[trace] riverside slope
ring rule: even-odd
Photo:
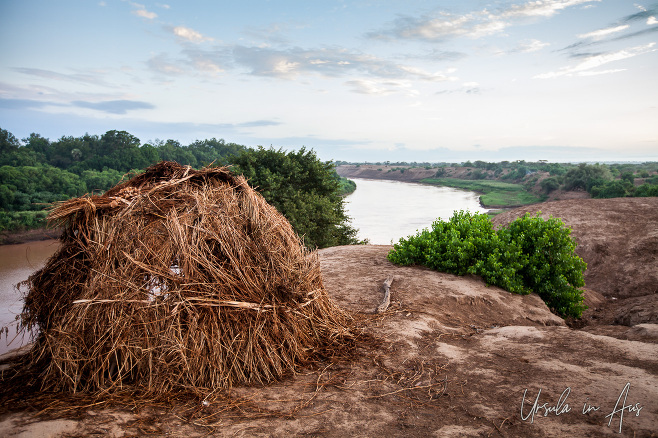
[[[241,409],[218,414],[215,423],[201,428],[201,418],[222,409],[220,401],[198,406],[196,420],[187,422],[182,412],[145,407],[132,410],[89,410],[74,419],[62,412],[59,418],[44,422],[31,413],[3,408],[0,427],[1,436],[28,436],[44,431],[53,434],[131,436],[144,433],[185,436],[308,436],[337,437],[350,436],[461,437],[465,436],[590,437],[606,436],[649,437],[658,434],[658,325],[655,316],[655,290],[648,286],[640,297],[637,291],[644,280],[657,284],[651,274],[657,272],[655,252],[658,227],[658,199],[611,199],[589,204],[581,201],[550,203],[531,206],[535,210],[561,217],[572,228],[580,252],[593,271],[587,274],[586,302],[590,307],[580,329],[571,328],[550,312],[536,295],[520,296],[486,285],[476,276],[458,277],[418,267],[397,267],[385,259],[390,246],[355,246],[330,248],[319,251],[325,286],[337,303],[363,321],[370,340],[362,343],[353,361],[329,363],[266,387],[237,387],[232,394],[245,400]],[[391,308],[380,316],[372,313],[382,298],[381,283],[392,274]],[[627,282],[631,274],[640,277],[636,286],[613,283]],[[627,305],[627,300],[648,299],[644,306]],[[606,243],[606,251],[589,250]],[[616,314],[636,317],[616,320]],[[523,211],[509,212],[509,219]],[[253,405],[261,410],[253,415]]]

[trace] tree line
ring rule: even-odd
[[[80,137],[64,136],[55,142],[34,133],[21,141],[8,131],[0,128],[0,232],[45,226],[46,209],[55,202],[90,193],[100,194],[124,179],[164,159],[197,168],[209,165],[233,165],[233,171],[248,178],[250,184],[258,189],[269,203],[275,206],[290,222],[309,247],[321,247],[357,243],[356,231],[350,224],[344,209],[342,193],[351,187],[336,174],[333,162],[322,162],[312,150],[301,149],[293,152],[259,147],[255,149],[214,138],[196,141],[186,146],[175,140],[157,141],[142,144],[138,138],[128,132],[112,130],[100,136],[87,134]]]
[[[658,163],[654,162],[634,163],[595,164],[583,163],[574,164],[570,163],[550,163],[546,161],[532,162],[520,160],[512,162],[506,161],[493,163],[481,161],[448,164],[444,163],[439,165],[436,173],[437,177],[447,176],[447,168],[465,168],[470,169],[464,178],[476,180],[493,179],[523,184],[529,192],[534,190],[534,186],[538,185],[541,192],[546,196],[555,190],[574,191],[586,191],[594,198],[639,197],[649,197],[658,196]]]

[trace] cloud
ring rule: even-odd
[[[350,77],[364,77],[348,84],[354,91],[366,94],[383,94],[404,89],[406,93],[406,81],[415,79],[430,82],[454,81],[459,79],[454,75],[455,69],[447,69],[443,71],[430,71],[411,65],[399,63],[367,54],[359,53],[338,47],[304,49],[299,47],[291,47],[283,49],[238,45],[218,45],[210,49],[189,46],[180,52],[181,57],[174,59],[163,53],[151,57],[147,62],[148,68],[160,74],[175,76],[189,74],[207,73],[216,74],[231,70],[245,68],[250,75],[290,80],[296,79],[302,76],[315,75],[330,78]]]
[[[505,17],[551,17],[560,11],[573,6],[595,2],[599,2],[602,0],[539,0],[535,1],[531,1],[521,5],[511,5],[507,10],[502,12],[501,15]]]
[[[649,9],[641,8],[641,12],[635,13],[622,18],[621,22],[631,22],[648,20],[652,17],[658,14],[658,6],[654,6]]]
[[[628,69],[608,69],[610,70],[592,71],[584,71],[579,73],[578,75],[581,76],[595,76],[599,75],[615,73],[625,71]]]
[[[252,74],[258,76],[271,76],[292,79],[304,71],[310,71],[323,72],[327,75],[336,76],[349,65],[349,61],[345,60],[346,56],[334,50],[330,51],[326,50],[322,51],[304,50],[300,48],[293,48],[285,50],[257,47],[235,46],[232,51],[235,62],[250,69]]]
[[[435,16],[424,16],[420,17],[402,16],[395,20],[392,27],[379,32],[372,32],[366,35],[371,38],[384,39],[415,39],[429,41],[442,41],[448,38],[467,35],[473,38],[485,36],[502,31],[507,26],[499,20],[489,19],[480,12],[457,16],[446,12],[442,12]]]
[[[423,54],[414,55],[412,54],[405,54],[404,57],[406,59],[420,59],[434,61],[456,61],[464,58],[468,56],[467,54],[462,52],[441,50],[435,48],[430,51]]]
[[[461,87],[457,88],[442,90],[435,93],[436,95],[455,94],[464,94],[477,95],[481,94],[482,90],[479,83],[474,81],[467,82],[461,83]]]
[[[510,51],[510,53],[520,52],[521,53],[529,53],[538,51],[550,45],[550,43],[543,42],[539,40],[535,39],[530,40],[522,41],[519,45]]]
[[[539,51],[551,45],[549,43],[534,39],[519,41],[516,46],[510,49],[505,50],[501,49],[498,50],[494,49],[493,52],[496,55],[505,55],[519,53],[530,53]]]
[[[27,99],[0,99],[0,108],[6,109],[17,110],[42,109],[42,108],[55,106],[60,107],[67,107],[72,106],[92,109],[112,114],[126,114],[127,111],[141,109],[154,109],[155,107],[149,103],[137,101],[125,100],[114,100],[98,102],[80,101],[75,101],[68,103],[62,103],[50,101]]]
[[[186,58],[182,63],[197,71],[212,73],[222,73],[232,65],[232,59],[230,49],[219,47],[212,50],[205,50],[193,48],[187,48],[181,52]]]
[[[417,78],[423,80],[434,82],[453,81],[459,79],[454,76],[450,76],[448,72],[444,73],[439,71],[435,72],[428,72],[422,69],[414,67],[400,65],[399,67],[401,71],[408,73]]]
[[[649,28],[634,32],[616,37],[609,40],[610,41],[618,41],[648,34],[658,32],[658,26],[654,26]]]
[[[608,35],[622,31],[630,27],[629,25],[622,25],[618,26],[602,29],[587,33],[577,35],[578,38],[587,39],[600,39],[608,36]]]
[[[564,67],[557,71],[541,74],[534,77],[538,79],[548,79],[563,76],[589,76],[599,74],[612,73],[622,71],[623,69],[606,70],[600,71],[592,70],[609,63],[626,59],[639,55],[656,51],[654,47],[657,43],[650,43],[645,45],[633,47],[626,49],[613,52],[597,54],[590,56],[585,56],[581,62],[573,66]]]
[[[169,57],[166,53],[162,53],[152,56],[146,63],[149,69],[159,74],[170,76],[179,76],[187,74],[199,74],[197,73],[216,74],[221,73],[234,66],[231,49],[228,47],[218,47],[207,50],[198,48],[195,46],[189,46],[180,52],[181,57],[175,58]]]
[[[62,104],[47,101],[43,101],[28,99],[0,99],[0,108],[7,109],[15,110],[19,110],[41,108],[48,106],[62,106]]]
[[[146,102],[126,100],[113,100],[111,101],[95,102],[77,101],[73,101],[72,105],[79,107],[92,109],[112,114],[125,114],[129,111],[143,109],[154,109],[155,106]]]
[[[247,27],[243,32],[244,34],[253,39],[263,41],[267,44],[284,45],[289,44],[289,39],[283,34],[290,29],[292,25],[285,23],[274,23],[269,26],[263,27]]]
[[[588,58],[596,56],[604,55],[606,52],[577,52],[569,55],[570,58],[579,59]]]
[[[236,63],[250,69],[250,73],[257,76],[269,76],[288,79],[292,79],[300,75],[313,73],[329,77],[338,77],[357,73],[364,74],[377,78],[386,78],[395,79],[414,78],[429,81],[444,81],[457,79],[443,72],[429,72],[416,67],[399,64],[370,55],[352,52],[341,48],[304,49],[297,47],[281,50],[270,48],[235,46],[231,52]]]
[[[145,9],[137,9],[132,12],[133,14],[143,18],[151,20],[157,18],[157,14],[153,12],[150,12]]]
[[[96,74],[87,74],[81,73],[69,74],[61,73],[49,70],[34,68],[20,68],[18,67],[11,70],[28,75],[38,77],[44,79],[50,79],[54,80],[67,81],[97,85],[108,85]]]
[[[647,28],[641,30],[621,35],[610,38],[597,40],[588,42],[584,42],[582,41],[574,43],[560,50],[561,51],[571,51],[575,49],[594,46],[612,42],[621,41],[634,38],[640,36],[658,32],[658,26],[655,26]],[[569,56],[574,57],[579,57],[583,55],[577,53],[573,53]]]
[[[184,40],[195,43],[199,43],[207,41],[213,41],[213,38],[207,37],[196,31],[192,29],[185,27],[181,26],[177,26],[172,28],[172,32],[178,37]]]
[[[277,126],[282,124],[281,123],[281,122],[270,120],[254,120],[256,121],[252,121],[240,123],[233,125],[234,126],[238,128],[251,127]]]
[[[515,21],[536,18],[548,18],[569,7],[587,3],[598,2],[602,0],[536,0],[517,5],[512,5],[494,12],[485,9],[462,15],[457,15],[443,11],[419,17],[401,16],[393,22],[391,26],[380,31],[368,33],[367,37],[382,39],[416,39],[434,42],[456,37],[466,36],[472,38],[479,38],[503,32],[508,27],[513,25]]]
[[[155,72],[167,75],[180,75],[185,73],[185,69],[181,67],[180,63],[169,59],[166,54],[161,53],[150,58],[146,63],[149,68]]]
[[[408,81],[389,80],[373,79],[356,79],[354,80],[346,81],[344,84],[350,87],[351,91],[360,94],[384,96],[402,91],[406,91],[408,95],[416,95],[419,93],[412,89],[412,84]]]

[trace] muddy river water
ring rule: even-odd
[[[0,245],[0,327],[9,327],[8,334],[3,333],[0,343],[0,355],[10,349],[20,347],[24,341],[21,337],[16,338],[16,331],[17,323],[15,319],[22,309],[21,293],[15,288],[16,284],[27,279],[29,275],[44,266],[47,259],[56,251],[59,243],[55,240],[47,240],[11,245]]]
[[[397,243],[400,238],[414,234],[419,230],[430,227],[433,221],[439,218],[446,220],[450,218],[455,210],[468,210],[474,213],[487,211],[479,205],[479,195],[475,193],[451,188],[395,181],[359,179],[353,178],[357,185],[356,191],[346,197],[346,212],[352,219],[352,225],[359,230],[358,238],[368,239],[371,244],[386,244]]]

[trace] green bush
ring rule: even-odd
[[[9,212],[0,210],[0,231],[13,230],[24,230],[28,229],[41,228],[46,226],[46,217],[48,213],[45,211],[31,211]]]
[[[613,198],[631,196],[634,189],[633,184],[625,180],[612,180],[592,187],[590,191],[593,198]]]
[[[634,195],[636,197],[654,197],[658,196],[658,184],[652,184],[646,183],[636,188]]]
[[[541,181],[540,185],[546,194],[548,194],[555,190],[559,189],[560,185],[559,182],[556,177],[550,177]]]
[[[438,168],[434,176],[438,178],[444,176],[446,173],[446,169],[443,167],[439,167],[441,168]]]
[[[354,192],[356,189],[356,183],[353,181],[344,177],[339,177],[339,192],[341,196],[345,196],[350,194]]]
[[[564,176],[564,190],[579,190],[591,191],[592,187],[603,184],[608,181],[612,180],[612,175],[610,169],[605,165],[596,164],[594,165],[589,165],[585,163],[581,163],[577,168],[570,169]]]
[[[460,211],[455,213],[447,222],[438,220],[433,223],[431,230],[424,229],[414,236],[400,240],[388,254],[388,258],[391,262],[402,265],[420,264],[439,271],[460,275],[471,274],[480,275],[488,285],[495,285],[514,293],[525,294],[536,292],[553,312],[564,317],[580,317],[584,309],[582,292],[579,288],[584,286],[583,272],[586,268],[585,262],[574,253],[576,244],[570,236],[571,230],[555,217],[545,220],[538,215],[534,217],[527,214],[496,232],[487,215]]]

